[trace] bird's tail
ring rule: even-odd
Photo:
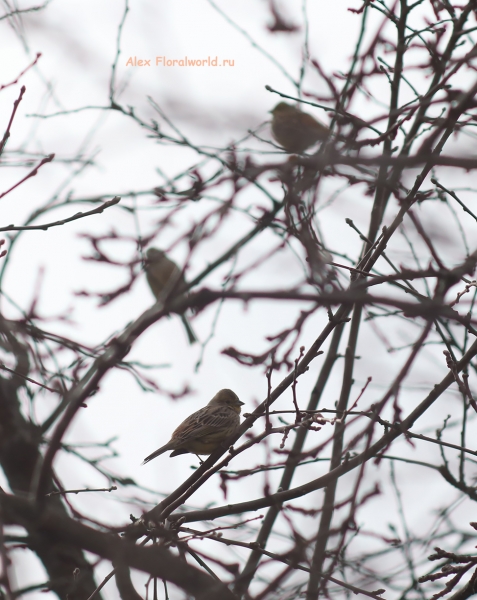
[[[157,449],[157,450],[148,456],[143,460],[142,465],[143,465],[149,462],[158,456],[167,451],[170,449],[172,449],[169,443],[158,449]]]
[[[186,316],[181,314],[181,318],[187,333],[188,338],[189,342],[191,345],[197,342],[198,340]]]

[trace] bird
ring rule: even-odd
[[[170,457],[188,453],[199,455],[209,455],[240,426],[240,418],[241,406],[245,404],[240,401],[237,395],[230,389],[221,389],[206,406],[195,412],[185,419],[174,431],[169,442],[145,458],[142,464],[146,464],[158,456],[169,450],[173,450]]]
[[[157,301],[163,302],[175,295],[180,295],[186,290],[187,285],[182,272],[176,264],[168,258],[164,251],[153,247],[147,249],[144,265],[147,280],[150,288]],[[181,312],[180,316],[186,330],[188,338],[190,344],[197,342],[197,338],[184,312]]]
[[[318,121],[311,115],[295,107],[284,102],[280,102],[270,111],[273,116],[271,127],[273,137],[288,153],[302,153],[317,142],[326,140],[330,134],[328,127]]]

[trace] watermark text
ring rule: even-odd
[[[150,66],[162,67],[235,67],[235,59],[220,59],[217,56],[213,57],[209,56],[206,58],[190,58],[187,56],[178,59],[165,56],[156,56],[155,59],[147,58],[143,58],[135,56],[130,56],[126,62],[126,67],[152,67]]]

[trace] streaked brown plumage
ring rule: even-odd
[[[186,289],[186,283],[183,274],[177,265],[171,260],[166,255],[163,251],[156,248],[149,248],[146,253],[145,268],[147,280],[151,290],[158,301],[164,302],[171,296],[180,295],[182,291]],[[196,343],[197,338],[186,316],[182,313],[180,316],[186,330],[190,344]]]
[[[279,102],[271,112],[273,116],[271,127],[274,139],[289,153],[301,153],[319,141],[325,140],[329,135],[329,129],[309,114],[304,112],[293,106],[283,102]]]
[[[144,459],[143,465],[168,450],[172,450],[171,457],[187,453],[206,455],[211,454],[227,437],[233,433],[240,423],[240,417],[241,407],[244,403],[240,401],[237,395],[231,389],[221,389],[207,405],[185,419],[174,431],[169,442]]]

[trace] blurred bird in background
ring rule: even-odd
[[[274,139],[289,153],[302,153],[317,142],[326,140],[330,134],[329,129],[309,114],[304,112],[297,108],[284,102],[279,102],[271,112],[273,116],[271,127]]]
[[[180,295],[185,291],[187,286],[182,272],[179,268],[173,261],[169,259],[163,251],[152,247],[146,251],[146,258],[144,266],[148,283],[153,294],[158,301],[165,302],[169,297]],[[184,313],[179,313],[187,333],[188,339],[190,344],[197,342],[197,338],[187,318]]]
[[[240,424],[240,417],[241,407],[244,403],[240,401],[237,395],[231,389],[221,389],[207,405],[185,419],[174,431],[169,442],[145,458],[142,464],[145,464],[168,450],[173,450],[170,457],[188,453],[199,455],[210,455],[226,439],[231,435]]]

